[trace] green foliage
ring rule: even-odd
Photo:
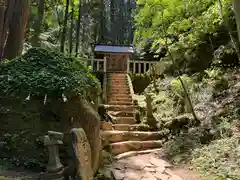
[[[204,71],[205,73],[205,77],[203,78],[203,82],[207,83],[207,84],[212,86],[215,90],[223,90],[228,88],[228,81],[226,77],[225,76],[224,71],[218,68],[210,68],[212,69],[208,69]]]
[[[44,49],[38,48],[32,48],[26,53],[22,56],[10,61],[6,60],[0,65],[1,72],[0,75],[0,90],[3,95],[18,96],[23,96],[27,97],[29,93],[30,94],[35,94],[44,96],[45,94],[48,96],[62,96],[62,94],[67,96],[76,94],[81,95],[89,95],[91,91],[98,90],[99,86],[99,83],[93,75],[89,72],[84,64],[81,60],[68,57],[58,52],[50,51]]]
[[[222,28],[223,22],[219,14],[219,7],[218,0],[192,0],[188,1],[174,0],[170,1],[166,0],[138,0],[139,7],[137,15],[135,17],[136,30],[135,35],[135,44],[138,46],[143,47],[147,46],[147,42],[151,41],[151,51],[158,52],[159,48],[164,47],[168,48],[169,52],[166,57],[161,60],[170,61],[174,60],[175,63],[172,72],[175,68],[179,68],[180,72],[184,72],[193,71],[203,70],[209,66],[212,59],[215,48],[221,45],[220,43],[226,43],[229,41],[229,37],[225,28]],[[223,0],[223,10],[224,16],[228,16],[232,17],[231,10],[231,0]]]
[[[178,78],[176,78],[172,80],[171,83],[172,90],[175,94],[181,98],[184,98],[184,91],[180,81]],[[184,75],[180,77],[182,80],[187,89],[190,89],[192,85],[193,82],[191,78],[186,75]]]
[[[133,84],[134,92],[137,94],[139,94],[145,91],[143,90],[150,84],[151,80],[150,76],[147,74],[131,74],[131,79]]]
[[[192,163],[195,164],[200,171],[207,176],[212,175],[217,175],[217,178],[224,179],[235,180],[239,179],[239,171],[240,173],[239,167],[240,163],[239,159],[240,151],[239,144],[239,140],[234,137],[230,137],[232,138],[227,138],[215,141],[210,144],[194,150],[193,153],[193,157]]]

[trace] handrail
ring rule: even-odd
[[[107,103],[107,73],[104,73],[103,78],[103,103]]]
[[[138,61],[133,60],[129,60],[128,63],[128,73],[139,74],[144,74],[150,69],[151,65],[155,64],[156,63],[158,62],[156,61],[144,61],[136,60]],[[132,63],[133,67],[131,69],[130,66]]]
[[[127,73],[140,74],[144,74],[150,69],[153,64],[157,63],[157,61],[153,61],[135,60],[129,60],[128,58],[127,69]],[[92,71],[97,72],[107,72],[107,61],[106,57],[103,59],[87,59],[89,65],[91,65],[93,69],[92,70]],[[131,66],[132,64],[132,68]]]
[[[90,64],[92,67],[93,68],[92,71],[101,71],[106,72],[106,67],[105,69],[106,65],[106,60],[104,59],[88,59],[88,63],[90,60]],[[102,64],[102,68],[100,68],[100,62]],[[96,67],[94,66],[95,64],[94,64],[96,61]]]
[[[132,102],[134,98],[134,91],[132,81],[128,73],[127,75],[126,73],[128,85],[130,90],[131,98],[132,96]]]
[[[159,62],[157,61],[151,61],[137,60],[129,60],[130,63],[150,63],[148,64],[153,63]]]

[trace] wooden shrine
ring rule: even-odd
[[[133,47],[129,46],[125,46],[109,45],[95,45],[95,58],[100,59],[105,59],[106,67],[106,72],[127,72],[129,67],[129,60],[130,56],[134,53]]]

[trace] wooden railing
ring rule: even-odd
[[[136,60],[138,61],[133,60],[129,60],[128,65],[128,73],[137,74],[143,74],[147,72],[151,67],[152,65],[156,63],[156,61],[142,61]]]
[[[132,60],[128,60],[128,64],[127,73],[138,74],[143,74],[147,72],[151,67],[152,65],[156,63],[156,61],[144,61],[136,60],[138,61]],[[92,71],[95,72],[107,72],[106,59],[87,59],[87,65],[92,67]]]
[[[88,61],[87,65],[92,67],[92,71],[97,72],[106,72],[106,59],[88,59]]]

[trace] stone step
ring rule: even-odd
[[[134,141],[145,141],[154,140],[158,140],[162,139],[162,134],[160,132],[156,132],[138,131],[117,131],[114,130],[110,131],[102,131],[101,135],[111,143],[127,141],[131,140]]]
[[[132,111],[109,111],[107,112],[113,116],[118,117],[134,117],[134,112]]]
[[[121,92],[117,91],[119,92],[108,92],[108,96],[110,97],[111,96],[116,96],[116,95],[120,97],[126,96],[130,96],[130,92]]]
[[[126,76],[126,74],[124,73],[111,73],[111,76]]]
[[[114,130],[123,131],[146,131],[150,130],[150,126],[142,124],[135,124],[131,125],[125,124],[116,124],[112,126],[114,127],[113,128]]]
[[[131,99],[132,101],[132,98],[130,94],[128,95],[121,96],[114,94],[116,95],[112,94],[114,95],[109,96],[111,95],[107,96],[107,99],[120,99],[118,100],[122,99],[120,100],[126,100]]]
[[[108,93],[111,93],[106,95],[109,95],[107,96],[113,95],[117,95],[119,97],[126,95],[130,95],[130,89],[128,88],[124,88],[118,87],[120,88],[111,88],[107,89]]]
[[[127,87],[125,88],[120,86],[118,87],[112,87],[111,89],[112,93],[113,91],[116,92],[130,92],[129,88]]]
[[[111,82],[115,81],[119,81],[127,83],[125,82],[127,82],[127,78],[121,77],[116,77],[114,78],[108,78],[107,81],[110,82],[111,80]]]
[[[154,148],[158,148],[162,147],[163,141],[161,140],[157,140],[153,141],[127,141],[114,143],[110,144],[111,152],[112,155],[116,155],[124,153],[131,151],[137,151],[146,150]]]
[[[121,76],[110,76],[107,78],[112,79],[118,79],[118,78],[122,79],[126,79],[128,78],[124,75],[119,75]]]
[[[115,86],[122,87],[120,86],[125,87],[130,87],[128,85],[125,81],[121,82],[117,82],[111,81],[113,82],[109,82],[111,83],[110,86],[115,87]]]
[[[114,121],[115,124],[135,124],[136,122],[134,118],[135,117],[115,117],[113,121]]]
[[[134,109],[134,105],[104,105],[104,108],[109,111],[133,111]]]
[[[111,92],[109,93],[118,95],[120,94],[123,95],[129,95],[130,93],[130,89],[128,88],[111,88],[113,89],[109,89],[108,92]]]
[[[112,80],[108,79],[112,82],[115,83],[123,83],[127,85],[128,83],[127,84],[127,79],[126,78],[122,79],[118,79],[120,78],[116,79],[110,79]]]
[[[133,104],[132,100],[131,102],[124,101],[126,102],[122,101],[108,101],[108,104],[113,105],[133,105]]]
[[[108,102],[131,102],[133,105],[133,102],[131,98],[122,99],[120,98],[108,98]]]
[[[109,122],[101,122],[101,129],[107,131],[111,130],[126,131],[148,131],[150,130],[150,126],[143,124],[135,124],[131,125],[127,124],[113,124]]]
[[[111,81],[112,85],[118,86],[121,87],[119,86],[129,87],[127,83],[125,81],[121,82],[116,82],[112,81],[112,83]]]
[[[119,89],[117,88],[124,89],[129,89],[129,87],[124,84],[112,84],[111,87],[111,89]]]
[[[124,159],[134,156],[142,155],[146,154],[155,153],[155,152],[159,154],[164,151],[163,150],[162,148],[154,148],[152,149],[145,150],[139,151],[131,151],[119,154],[115,156],[113,156],[113,159],[116,160]]]
[[[109,89],[108,92],[108,94],[109,92],[108,97],[113,96],[117,96],[119,97],[128,96],[129,98],[130,94],[130,90],[128,89]]]
[[[120,85],[115,85],[113,84],[111,88],[108,89],[115,90],[129,90],[129,87],[128,86]]]
[[[113,73],[112,72],[111,77],[126,77],[126,74],[124,73]]]

